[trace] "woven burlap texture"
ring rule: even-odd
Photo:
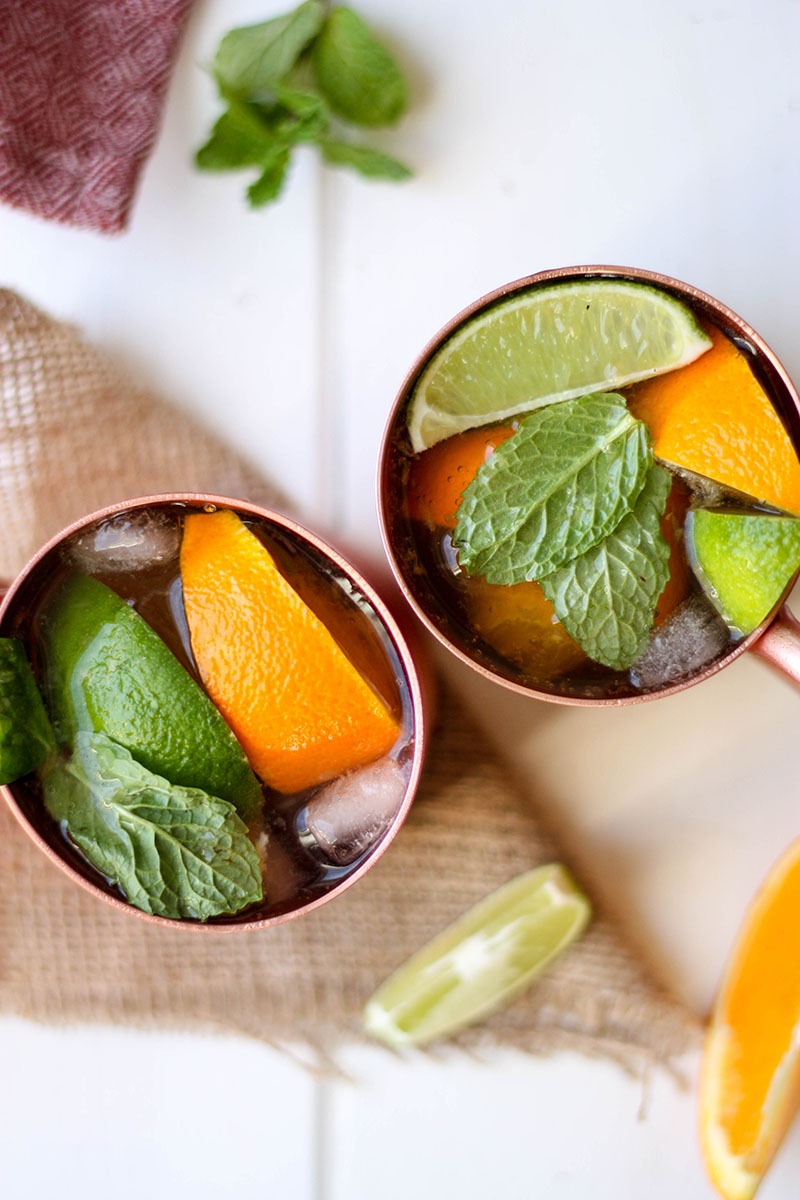
[[[537,864],[560,857],[540,813],[533,811],[482,734],[451,694],[444,696],[419,796],[394,845],[366,877],[337,900],[297,921],[267,931],[213,936],[166,930],[114,911],[73,885],[27,838],[4,807],[0,815],[0,1010],[51,1023],[96,1022],[237,1032],[298,1051],[320,1064],[332,1061],[338,1044],[360,1036],[359,1012],[372,990],[400,962],[490,889]],[[11,292],[0,292],[0,513],[4,534],[0,548],[0,572],[11,577],[39,545],[69,521],[95,508],[133,495],[172,490],[208,490],[270,503],[276,496],[253,471],[199,427],[137,387],[72,328],[53,321]],[[609,916],[599,911],[586,937],[522,998],[456,1041],[467,1049],[507,1045],[538,1053],[567,1048],[614,1058],[632,1069],[669,1061],[692,1043],[698,1030],[695,1020],[657,985]],[[120,428],[136,433],[121,440]]]

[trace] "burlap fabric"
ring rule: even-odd
[[[517,873],[560,856],[540,813],[532,811],[475,725],[451,695],[445,695],[418,799],[394,846],[365,878],[341,898],[302,919],[262,933],[200,937],[155,927],[112,910],[75,887],[29,841],[4,808],[0,813],[0,1010],[48,1022],[103,1022],[236,1031],[310,1055],[319,1064],[330,1062],[342,1040],[360,1037],[360,1008],[375,986],[401,961],[472,903]],[[276,499],[261,479],[207,434],[136,387],[71,328],[52,321],[10,292],[0,292],[0,573],[12,575],[39,544],[69,520],[106,503],[139,494],[168,490],[214,490],[266,502]],[[698,1031],[695,1020],[656,985],[609,916],[600,911],[582,942],[521,999],[457,1041],[466,1048],[503,1045],[541,1053],[568,1048],[615,1058],[635,1070],[651,1062],[667,1062],[689,1045]],[[135,430],[136,438],[119,439],[120,427]]]
[[[191,0],[127,0],[122,4],[105,0],[0,0],[0,199],[48,218],[114,233],[125,227],[140,171],[155,138],[170,72]]]

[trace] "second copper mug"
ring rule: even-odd
[[[202,920],[154,915],[129,904],[116,886],[93,868],[47,812],[37,782],[30,776],[0,788],[15,818],[44,855],[86,891],[117,909],[151,922],[191,931],[224,932],[268,927],[304,914],[334,899],[364,875],[390,845],[409,811],[420,777],[424,749],[423,692],[415,661],[393,616],[369,583],[332,546],[286,517],[241,500],[214,495],[176,493],[128,500],[92,513],[56,534],[30,561],[7,590],[0,609],[0,636],[21,638],[37,666],[36,632],[37,614],[43,605],[46,619],[48,598],[63,584],[65,571],[95,574],[82,560],[98,546],[129,546],[139,521],[163,514],[173,522],[189,514],[232,510],[268,547],[283,573],[297,575],[294,586],[312,612],[316,612],[364,678],[370,677],[374,691],[395,706],[404,741],[397,754],[398,773],[403,772],[393,808],[354,857],[320,867],[316,858],[309,858],[308,830],[293,827],[308,808],[276,809],[272,825],[257,836],[267,868],[265,900],[233,914]],[[187,630],[175,637],[184,617],[178,577],[167,553],[161,578],[147,585],[155,601],[144,616],[169,644],[172,626],[173,654],[192,673],[192,651],[185,645]],[[121,559],[113,593],[138,608],[134,590]],[[293,667],[291,663],[286,666],[290,688]],[[298,804],[305,804],[305,792],[299,793]],[[341,800],[338,791],[330,803]]]
[[[437,640],[472,669],[514,691],[550,702],[585,705],[613,705],[630,704],[674,694],[717,673],[750,649],[800,687],[800,624],[784,604],[791,582],[767,618],[748,635],[732,643],[712,661],[681,678],[645,690],[605,696],[598,694],[579,695],[539,686],[512,669],[499,665],[463,619],[459,620],[437,594],[426,565],[409,552],[409,524],[404,491],[408,462],[413,456],[406,425],[406,410],[420,377],[434,355],[464,325],[498,303],[536,289],[565,283],[598,280],[628,281],[660,290],[682,302],[704,321],[718,329],[743,352],[786,429],[797,454],[800,443],[800,396],[779,359],[755,330],[727,306],[689,284],[645,270],[612,266],[592,265],[549,270],[523,277],[482,297],[451,320],[420,353],[404,381],[394,403],[384,435],[378,474],[378,502],[384,544],[395,576],[410,605]]]

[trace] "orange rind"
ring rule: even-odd
[[[752,1200],[800,1104],[800,843],[798,839],[772,869],[747,914],[738,937],[718,995],[705,1046],[700,1086],[700,1135],[705,1164],[712,1183],[723,1200]]]
[[[754,375],[748,357],[717,329],[711,329],[712,349],[678,371],[665,374],[633,387],[629,405],[631,412],[649,426],[656,457],[668,465],[692,472],[793,514],[800,514],[800,462],[791,440],[769,398]]]
[[[392,748],[400,732],[397,720],[348,658],[328,629],[289,583],[262,542],[231,510],[187,515],[180,556],[184,601],[193,652],[204,686],[236,734],[255,772],[271,787],[282,793],[297,793],[378,759]]]

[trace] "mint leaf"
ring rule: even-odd
[[[201,169],[211,171],[237,169],[259,165],[274,152],[274,135],[265,123],[245,103],[232,103],[215,124],[209,139],[195,154],[195,163]]]
[[[279,147],[264,165],[262,173],[256,181],[248,187],[247,194],[248,200],[252,208],[259,208],[264,206],[277,198],[281,191],[286,178],[289,162],[289,150],[284,147]]]
[[[0,783],[6,784],[38,769],[55,747],[55,739],[41,696],[21,642],[14,638],[0,638]]]
[[[331,11],[312,49],[312,62],[318,85],[335,112],[356,125],[375,126],[390,124],[397,120],[407,105],[407,88],[403,75],[386,47],[375,38],[365,23],[353,10],[346,7],[337,7]]]
[[[654,465],[634,507],[602,541],[553,573],[541,579],[541,585],[557,616],[568,632],[592,659],[616,670],[625,670],[638,660],[645,648],[654,622],[656,605],[669,577],[669,548],[661,534],[660,526],[672,480],[664,469]]]
[[[292,68],[302,53],[320,31],[325,18],[325,7],[319,0],[307,0],[292,12],[258,24],[233,29],[223,38],[218,47],[214,62],[215,73],[223,87],[239,94],[253,98],[270,93]]]
[[[352,167],[366,177],[398,181],[410,178],[411,172],[405,165],[383,153],[362,145],[357,145],[325,138],[318,143],[324,160],[331,165]]]
[[[63,823],[70,837],[98,871],[122,888],[129,902],[145,912],[173,918],[187,917],[202,920],[217,915],[236,912],[263,897],[259,858],[244,825],[231,804],[197,789],[175,786],[144,768],[123,748],[101,733],[77,732],[72,758],[56,763],[43,777],[45,804],[55,820]]]
[[[493,584],[510,584],[542,578],[584,552],[612,530],[635,503],[653,460],[645,424],[632,417],[621,397],[613,393],[600,393],[544,407],[522,420],[517,433],[500,445],[464,491],[453,538],[460,564],[468,574],[480,574]]]

